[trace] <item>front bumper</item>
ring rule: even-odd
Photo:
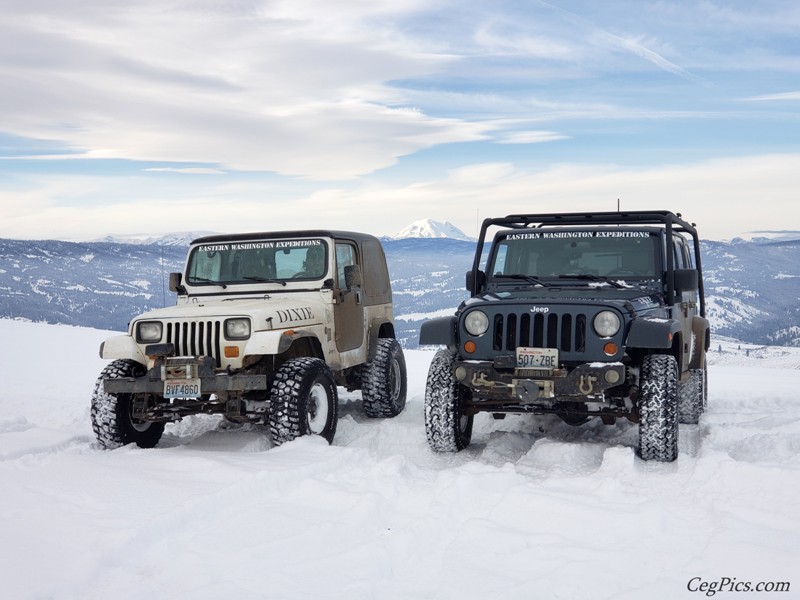
[[[177,383],[184,381],[200,382],[200,396],[207,396],[212,394],[223,395],[232,392],[243,392],[267,389],[267,376],[262,374],[240,374],[228,372],[216,373],[214,359],[210,357],[182,357],[160,356],[144,376],[136,377],[104,379],[104,392],[111,393],[151,394],[157,396],[164,395],[166,382]],[[155,351],[158,347],[152,346]]]
[[[157,359],[155,366],[139,377],[113,378],[103,380],[103,389],[108,394],[132,394],[131,411],[132,417],[139,420],[169,422],[194,414],[223,414],[230,420],[243,422],[260,420],[268,410],[268,402],[263,394],[246,395],[247,392],[265,392],[267,388],[267,374],[215,373],[214,359],[210,357],[167,357]]]
[[[206,377],[200,377],[202,395],[211,394],[219,395],[224,393],[266,390],[267,386],[267,375],[250,375],[221,373]],[[161,396],[164,392],[164,382],[158,369],[151,369],[146,375],[136,378],[126,378],[104,379],[104,392],[115,394],[122,393],[129,393],[133,394],[146,393]]]
[[[604,401],[606,390],[626,383],[626,368],[621,362],[601,363],[584,363],[571,368],[547,369],[524,369],[508,368],[507,362],[501,357],[492,362],[488,361],[455,361],[453,371],[456,380],[473,391],[473,398],[478,402],[482,399],[493,400],[516,401],[522,403],[541,403],[551,401]]]

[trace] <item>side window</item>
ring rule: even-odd
[[[346,287],[344,270],[346,266],[357,264],[356,253],[355,247],[351,244],[347,243],[336,243],[337,287],[342,290]]]
[[[693,258],[686,241],[682,236],[674,238],[676,249],[676,263],[675,261],[676,268],[683,268],[688,269],[693,268],[694,264]]]
[[[685,249],[682,242],[683,241],[676,237],[673,240],[673,254],[674,268],[678,269],[682,269],[686,268],[686,262]]]
[[[684,250],[686,257],[686,268],[695,268],[695,264],[693,247],[690,243],[686,242],[684,245]]]

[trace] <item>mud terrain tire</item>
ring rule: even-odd
[[[99,445],[106,449],[113,449],[133,442],[141,448],[152,448],[157,444],[163,433],[166,424],[133,420],[131,415],[133,398],[133,394],[110,394],[103,390],[103,379],[133,377],[142,375],[146,372],[143,366],[131,360],[115,360],[107,365],[102,371],[95,385],[91,401],[91,415],[92,425]]]
[[[701,369],[693,369],[689,371],[689,376],[685,382],[680,385],[679,389],[678,412],[678,419],[681,424],[697,424],[701,415],[704,411],[706,403],[706,368]]]
[[[407,389],[406,366],[401,346],[395,339],[381,337],[378,341],[375,358],[364,366],[362,373],[362,403],[366,415],[371,418],[394,417],[401,413],[405,406]]]
[[[428,442],[431,449],[437,452],[457,452],[466,448],[471,440],[474,416],[464,414],[464,409],[471,396],[471,391],[457,382],[451,370],[457,356],[448,350],[440,350],[435,355],[430,366],[426,384],[425,403],[425,423]]]
[[[333,375],[324,361],[316,358],[303,357],[289,360],[278,369],[273,380],[270,393],[270,404],[269,423],[272,440],[276,446],[306,435],[319,435],[332,444],[337,425],[338,394]]]
[[[643,360],[640,372],[639,423],[639,455],[644,460],[654,460],[664,462],[674,461],[678,457],[677,362],[672,355],[649,355]]]

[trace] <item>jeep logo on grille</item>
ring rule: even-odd
[[[549,312],[550,308],[548,307],[540,307],[534,306],[529,310],[533,313],[542,313],[544,314]]]

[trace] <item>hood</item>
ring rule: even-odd
[[[616,306],[626,312],[646,312],[663,306],[663,298],[649,290],[634,288],[617,289],[609,287],[600,288],[594,287],[568,287],[553,289],[547,289],[537,288],[535,292],[530,290],[491,292],[478,295],[465,301],[465,308],[482,302],[496,303],[545,305],[552,304],[587,304],[591,305]]]
[[[182,302],[174,306],[147,312],[135,317],[134,322],[145,320],[179,320],[183,321],[216,320],[239,317],[251,317],[254,331],[286,328],[311,325],[321,323],[325,320],[326,303],[319,297],[293,294],[284,296],[273,296],[253,298],[232,298]]]

